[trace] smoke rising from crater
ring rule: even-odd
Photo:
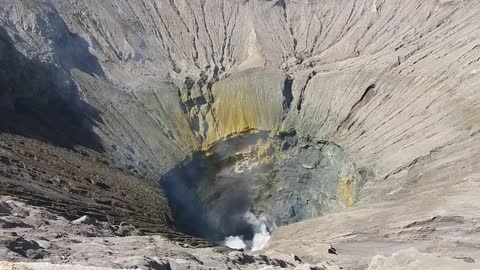
[[[253,213],[249,212],[244,215],[244,219],[251,225],[254,232],[254,235],[252,239],[246,239],[241,235],[234,236],[230,236],[226,237],[223,243],[226,246],[237,249],[248,249],[252,251],[262,250],[266,245],[271,236],[270,231],[267,226],[267,218],[264,216],[260,216],[258,219]]]
[[[267,169],[260,166],[250,146],[255,146],[258,139],[267,134],[250,134],[235,139],[219,143],[212,148],[213,155],[202,152],[195,153],[191,159],[179,165],[164,176],[161,181],[163,187],[168,197],[173,212],[176,228],[188,234],[200,237],[238,249],[244,248],[257,250],[262,248],[270,237],[270,232],[266,216],[255,217],[251,208],[258,193],[258,182]]]
[[[245,217],[253,200],[252,194],[249,188],[249,183],[244,179],[235,175],[211,175],[211,168],[206,168],[202,165],[204,160],[195,159],[195,161],[189,162],[187,167],[182,167],[174,170],[167,175],[162,180],[162,184],[168,197],[173,212],[176,228],[188,234],[218,242],[223,242],[226,237],[234,235],[240,235],[246,239],[253,239],[256,232],[251,219]]]

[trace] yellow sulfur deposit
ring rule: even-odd
[[[209,128],[207,136],[203,148],[207,148],[211,144],[234,134],[238,134],[250,130],[277,130],[281,124],[283,111],[283,99],[282,90],[285,77],[283,73],[274,70],[266,69],[254,69],[257,71],[248,70],[221,81],[215,84],[212,89],[214,100],[210,114],[206,118]]]
[[[341,200],[348,206],[352,206],[354,204],[355,200],[355,190],[353,182],[348,179],[342,177],[339,181],[338,184],[338,191],[341,196]]]

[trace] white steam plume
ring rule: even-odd
[[[262,223],[260,227],[260,232],[256,232],[252,241],[252,246],[251,250],[254,251],[263,249],[269,240],[271,236],[269,231],[267,229],[266,224]]]
[[[243,237],[237,236],[228,236],[230,237],[226,237],[224,241],[224,245],[235,249],[245,249],[246,247],[246,245],[243,239]]]
[[[226,237],[223,243],[226,246],[237,249],[243,249],[247,248],[252,251],[261,250],[267,243],[271,236],[266,224],[267,223],[266,218],[262,216],[258,219],[253,213],[248,212],[243,216],[249,225],[250,223],[254,232],[254,237],[250,240],[246,240],[241,236],[232,236]]]

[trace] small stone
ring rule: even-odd
[[[123,237],[126,236],[137,236],[141,234],[134,226],[124,222],[123,221],[120,225],[116,226],[115,231],[114,230],[115,235]]]
[[[306,169],[314,169],[315,167],[311,165],[303,164],[302,163],[302,167]]]
[[[291,253],[291,256],[294,261],[298,262],[302,262],[302,261],[298,256],[293,253]]]
[[[331,244],[329,250],[328,248],[328,253],[331,254],[337,255],[337,251],[336,248],[334,248]]]
[[[97,223],[98,222],[94,219],[85,215],[80,218],[73,221],[71,222],[74,224],[79,224],[96,225]]]
[[[54,237],[55,239],[62,238],[67,236],[69,235],[65,232],[62,232],[58,233],[54,233]]]

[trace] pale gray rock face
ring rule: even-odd
[[[336,144],[354,165],[362,181],[359,190],[339,186],[338,191],[351,204],[346,209],[338,208],[324,216],[277,228],[264,253],[295,254],[308,262],[333,261],[348,269],[375,269],[376,265],[396,265],[382,257],[369,264],[375,255],[387,256],[414,246],[418,251],[464,264],[478,261],[480,202],[477,195],[480,187],[480,65],[480,5],[474,0],[328,0],[324,1],[302,0],[211,0],[206,1],[178,0],[97,1],[93,0],[0,0],[0,63],[12,68],[0,71],[0,109],[13,119],[0,124],[1,130],[65,145],[80,145],[100,149],[113,160],[114,165],[151,181],[156,181],[195,151],[207,151],[216,143],[246,131],[265,131],[275,134],[295,129],[300,137]],[[65,130],[63,124],[53,127],[63,135],[53,136],[28,115],[54,119],[62,114],[56,123],[76,123]],[[337,255],[324,251],[327,243],[337,248]],[[312,165],[301,161],[302,170],[311,170]]]

